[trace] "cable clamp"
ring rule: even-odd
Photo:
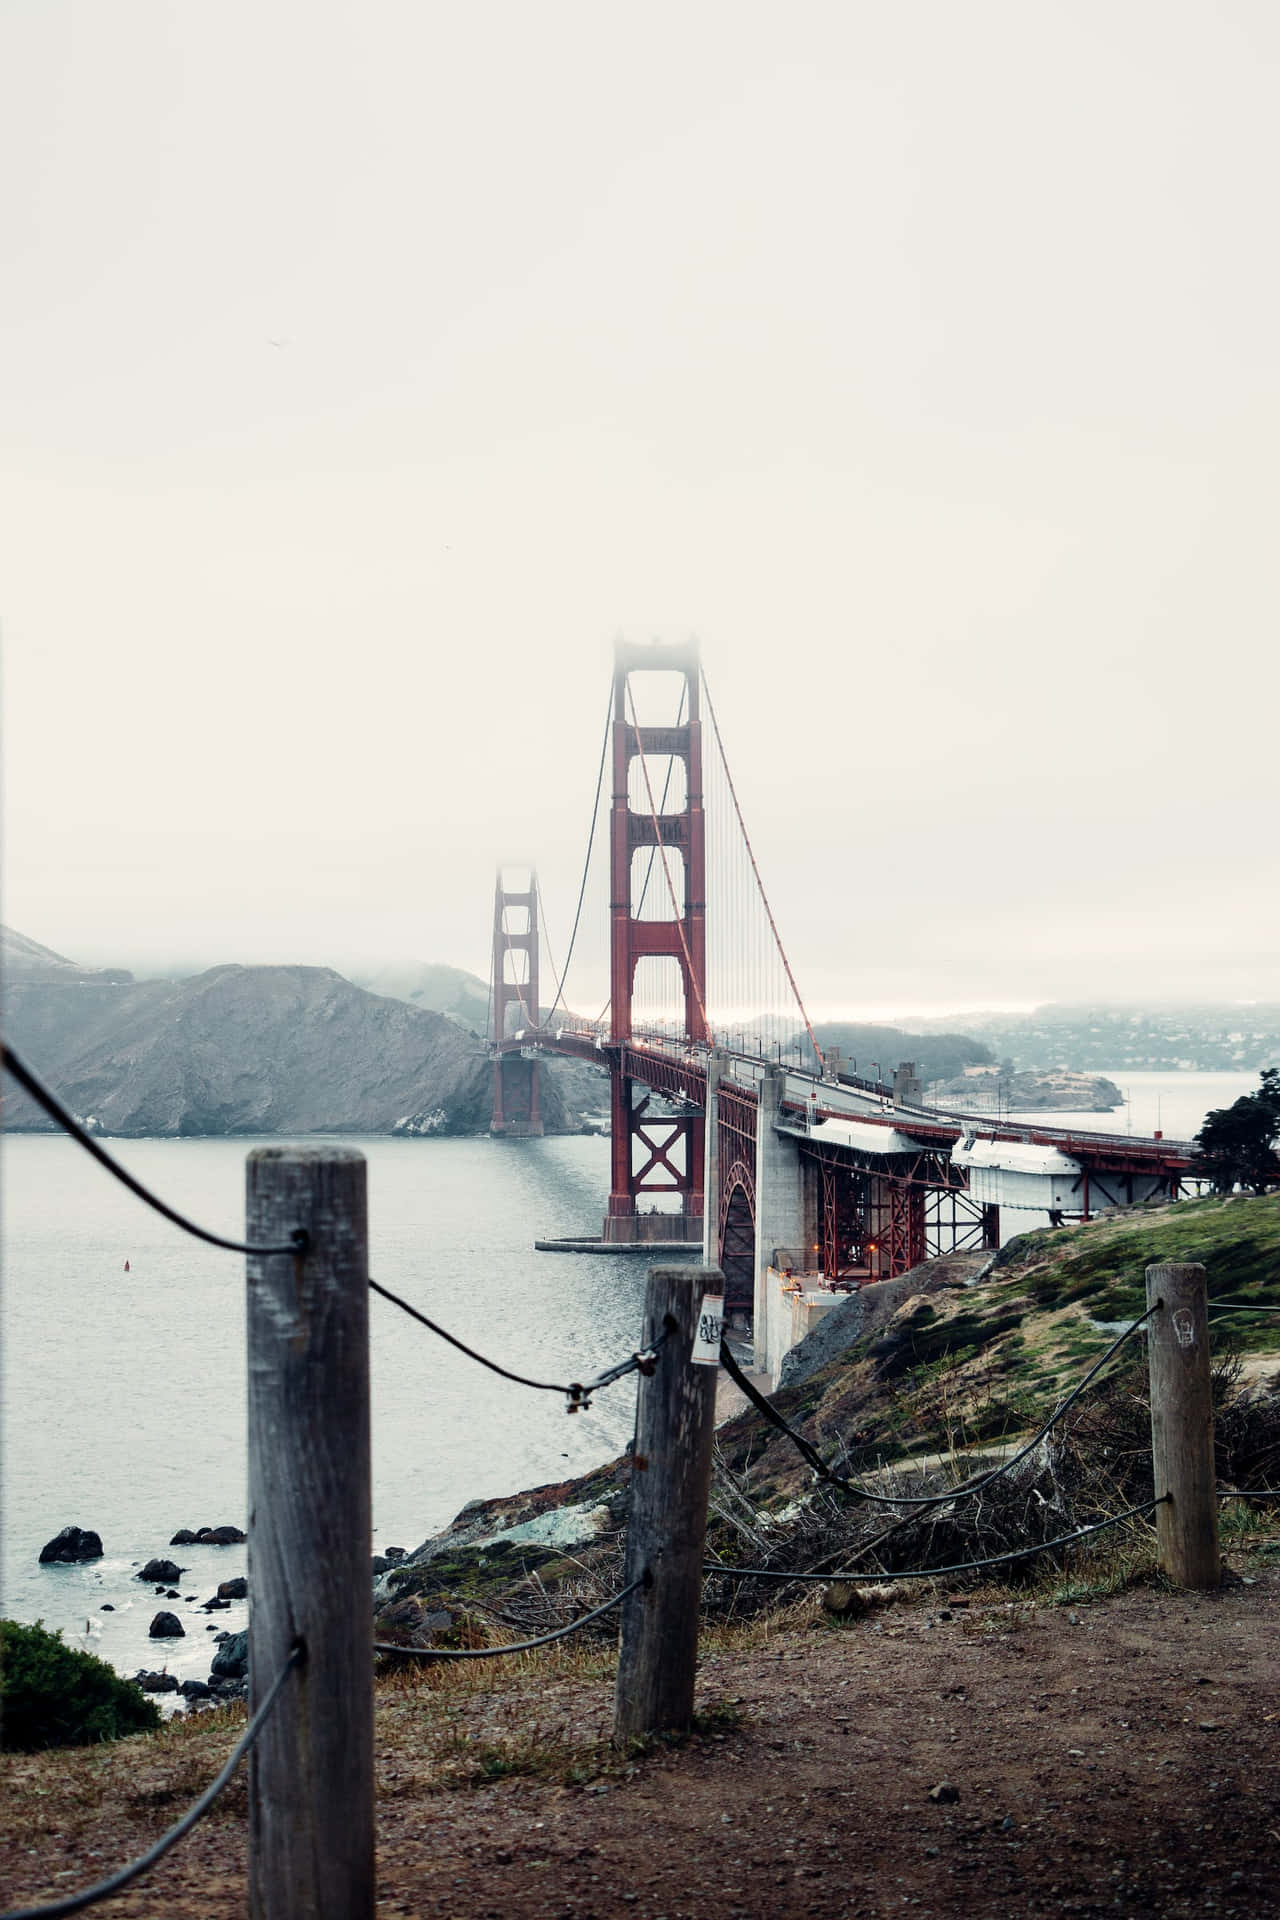
[[[656,1350],[651,1347],[633,1355],[635,1370],[645,1377],[652,1377],[656,1371],[658,1355]]]
[[[571,1414],[587,1410],[591,1407],[590,1391],[580,1383],[575,1382],[570,1384],[566,1390],[567,1402],[566,1411]]]

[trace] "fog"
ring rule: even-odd
[[[1275,448],[1280,427],[1280,319],[1273,232],[1280,18],[1269,4],[925,4],[490,6],[11,1],[0,14],[0,581],[5,693],[5,920],[81,961],[184,969],[223,960],[448,961],[487,975],[494,862],[536,859],[558,950],[564,951],[584,853],[615,636],[698,636],[760,864],[801,985],[821,1011],[894,1013],[1063,999],[1277,996]],[[580,939],[581,1003],[607,981],[599,914]]]

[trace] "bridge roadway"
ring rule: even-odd
[[[494,1050],[500,1053],[553,1052],[605,1068],[613,1066],[667,1098],[706,1111],[709,1061],[718,1056],[721,1083],[756,1101],[766,1073],[783,1074],[778,1125],[818,1139],[826,1121],[859,1122],[857,1142],[843,1140],[834,1129],[830,1143],[838,1152],[890,1158],[916,1145],[947,1153],[968,1140],[1052,1148],[1100,1174],[1143,1174],[1170,1179],[1190,1173],[1196,1155],[1195,1142],[1071,1128],[1025,1121],[1008,1121],[894,1102],[892,1087],[845,1073],[832,1078],[734,1051],[638,1033],[623,1042],[611,1037],[603,1025],[563,1023],[553,1028],[521,1030]],[[878,1129],[884,1140],[877,1150],[875,1134],[862,1134],[861,1128]]]
[[[753,1324],[758,1359],[776,1346],[779,1288],[791,1293],[805,1273],[829,1291],[897,1277],[933,1254],[999,1248],[1005,1209],[1059,1222],[1159,1196],[1175,1198],[1195,1176],[1193,1143],[955,1114],[895,1099],[892,1088],[845,1073],[821,1074],[743,1053],[646,1032],[618,1040],[602,1026],[566,1022],[517,1032],[495,1049],[496,1055],[557,1053],[609,1070],[614,1091],[612,1194],[601,1243],[615,1249],[701,1242],[704,1263],[724,1271],[727,1312]],[[678,1197],[680,1211],[639,1211],[633,1193]],[[633,1101],[632,1084],[645,1086],[666,1103],[662,1116]]]

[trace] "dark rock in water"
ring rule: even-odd
[[[204,1603],[202,1610],[207,1612],[229,1610],[232,1602],[214,1596]]]
[[[157,1585],[154,1590],[155,1594],[158,1596],[165,1596],[167,1589],[162,1585]]]
[[[247,1580],[243,1575],[220,1583],[217,1589],[217,1596],[220,1600],[229,1601],[247,1598],[248,1591]]]
[[[223,1680],[239,1680],[248,1674],[248,1633],[246,1631],[230,1636],[223,1644],[213,1659],[211,1667],[211,1677]]]
[[[160,1611],[154,1617],[149,1628],[149,1637],[160,1638],[185,1637],[185,1630],[176,1615],[167,1611]]]
[[[177,1599],[182,1598],[177,1588],[170,1588],[165,1591],[165,1597],[172,1599]]]
[[[102,1611],[115,1611],[114,1605],[111,1603],[103,1603],[100,1609]]]
[[[183,1596],[186,1603],[194,1603],[198,1598],[197,1594]]]
[[[188,1545],[197,1543],[197,1535],[193,1530],[186,1528],[180,1528],[171,1539],[169,1543],[171,1546],[178,1545]]]
[[[228,1545],[245,1542],[246,1534],[240,1529],[231,1525],[223,1525],[214,1528],[204,1527],[198,1530],[196,1537],[197,1542],[201,1544]]]
[[[224,1679],[211,1677],[209,1684],[211,1694],[219,1700],[248,1699],[248,1680],[247,1675],[239,1679]]]
[[[212,1690],[206,1683],[196,1679],[187,1679],[182,1682],[178,1690],[184,1697],[197,1699],[211,1697]]]
[[[80,1563],[103,1557],[102,1541],[97,1532],[67,1525],[43,1547],[39,1555],[39,1564]]]
[[[133,1677],[135,1683],[143,1691],[149,1693],[179,1691],[179,1683],[176,1675],[165,1672],[156,1672],[140,1669]]]
[[[406,1549],[398,1546],[391,1546],[384,1549],[384,1554],[387,1561],[391,1563],[397,1563],[406,1557]]]
[[[171,1586],[180,1579],[182,1568],[171,1561],[161,1558],[156,1558],[147,1562],[136,1576],[138,1579],[159,1584],[163,1587]]]

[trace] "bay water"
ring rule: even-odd
[[[43,1622],[127,1672],[164,1664],[181,1678],[207,1676],[215,1629],[242,1627],[245,1604],[207,1616],[198,1610],[220,1582],[245,1571],[245,1548],[168,1547],[176,1529],[246,1523],[245,1260],[191,1239],[138,1202],[73,1142],[60,1136],[10,1136],[3,1142],[3,1614]],[[635,1349],[648,1264],[643,1257],[535,1253],[534,1238],[598,1232],[608,1185],[608,1142],[577,1136],[533,1141],[348,1139],[368,1157],[371,1274],[500,1363],[541,1380],[587,1378]],[[376,1296],[370,1300],[375,1548],[416,1546],[471,1500],[571,1477],[620,1453],[634,1429],[635,1375],[598,1394],[589,1411],[568,1416],[560,1396],[523,1389],[487,1372]],[[243,1235],[246,1139],[111,1141],[111,1152],[168,1201],[218,1233]],[[84,1566],[39,1566],[40,1547],[68,1523],[100,1533],[105,1556]],[[137,1580],[138,1567],[157,1554],[185,1566],[176,1602]],[[181,1640],[149,1640],[148,1627],[157,1609],[175,1611],[187,1631]]]

